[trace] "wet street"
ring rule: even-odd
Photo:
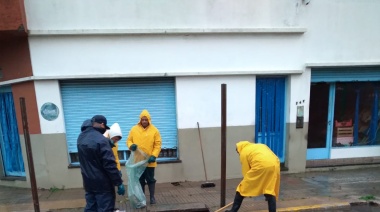
[[[371,201],[380,204],[380,170],[378,166],[363,169],[324,171],[326,172],[310,172],[294,174],[281,174],[281,182],[280,197],[277,203],[277,212],[292,211],[307,211],[360,212],[380,212],[380,207],[370,207],[366,205],[366,201]],[[157,183],[157,205],[150,205],[145,209],[137,212],[148,211],[158,211],[162,212],[167,211],[215,211],[220,208],[220,197],[221,191],[220,180],[212,180],[217,186],[205,189],[200,186],[202,182],[193,182],[185,181],[174,184],[170,183]],[[82,211],[85,204],[84,191],[81,187],[73,189],[63,189],[52,191],[48,189],[39,189],[38,191],[41,211],[77,212]],[[4,186],[0,188],[0,212],[27,211],[33,211],[33,202],[30,189],[26,188],[16,188]],[[262,196],[245,199],[239,212],[267,212],[267,203]],[[226,204],[233,201],[236,188],[241,179],[228,179],[226,183]],[[134,211],[127,202],[125,206],[118,204],[115,206],[128,211]],[[117,201],[121,201],[122,197],[117,197]],[[352,205],[352,203],[360,204],[362,205]]]
[[[380,212],[380,207],[363,206],[352,206],[351,208],[343,209],[331,209],[325,210],[323,211],[340,212]]]

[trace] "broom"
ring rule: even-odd
[[[208,182],[207,178],[207,174],[205,166],[205,162],[203,152],[203,150],[201,137],[199,123],[198,121],[197,124],[198,128],[199,140],[201,148],[202,157],[203,163],[204,171],[206,182],[201,184],[201,188],[214,187],[215,187],[215,184],[212,182]]]
[[[229,207],[234,203],[232,202],[230,202],[230,203],[219,209],[214,212],[220,212]]]

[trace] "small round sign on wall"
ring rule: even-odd
[[[58,117],[59,113],[59,109],[58,108],[54,103],[48,102],[42,105],[40,112],[43,118],[49,121],[53,121],[54,120]]]

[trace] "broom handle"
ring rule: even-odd
[[[230,202],[230,203],[219,209],[214,212],[220,212],[225,209],[232,205],[233,203],[234,202]]]
[[[202,158],[204,171],[205,175],[206,181],[208,181],[207,174],[205,166],[205,162],[203,153],[203,149],[202,144],[200,131],[199,122],[197,122],[198,129],[199,139],[200,144],[201,148]]]

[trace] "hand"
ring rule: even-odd
[[[132,144],[130,147],[131,152],[132,151],[135,151],[137,149],[137,145],[136,144]]]
[[[123,172],[119,171],[120,177],[122,177],[122,173]]]
[[[122,184],[118,186],[118,192],[117,190],[118,195],[124,195],[125,193],[125,189],[123,184]]]
[[[156,157],[154,156],[150,156],[148,160],[148,163],[152,163],[156,161]]]

